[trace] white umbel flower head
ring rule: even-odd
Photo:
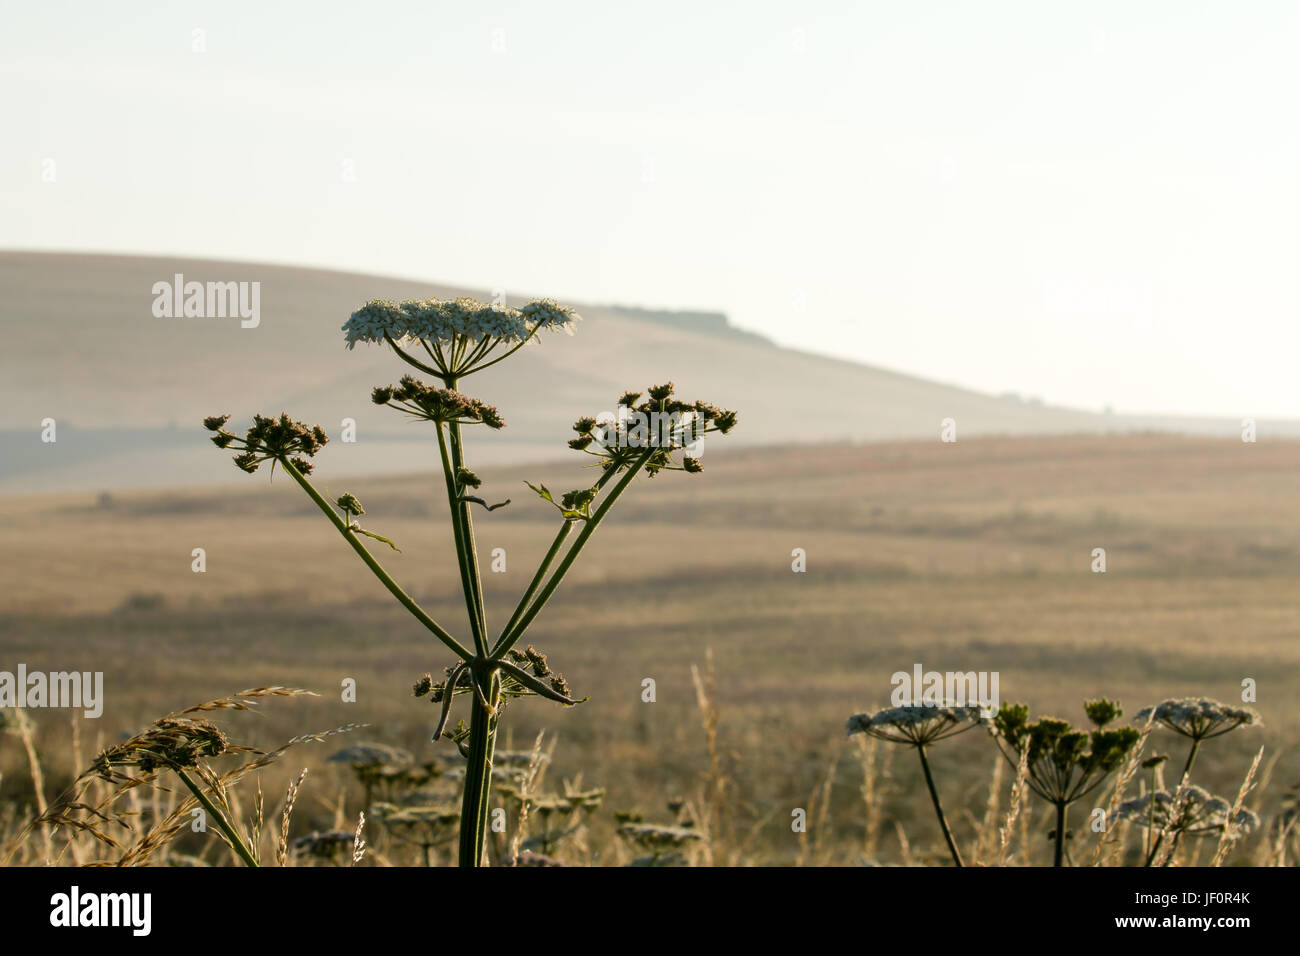
[[[489,306],[469,298],[459,298],[451,301],[440,301],[435,299],[405,302],[402,306],[409,318],[406,334],[409,339],[449,346],[461,338],[481,343],[487,340],[510,344],[525,341],[530,331],[517,310],[502,306]]]
[[[352,350],[357,342],[383,344],[386,336],[399,340],[407,336],[408,320],[402,306],[391,300],[377,300],[369,300],[362,308],[355,311],[342,328],[345,333],[345,340],[348,348]]]
[[[536,324],[539,329],[557,330],[573,335],[575,323],[581,319],[572,309],[562,306],[550,299],[534,300],[520,310],[523,316],[532,324]]]
[[[507,344],[517,344],[527,340],[538,330],[564,331],[572,335],[574,324],[581,318],[570,309],[548,299],[535,301],[520,309],[499,305],[489,305],[467,297],[451,300],[426,299],[397,302],[390,300],[372,300],[356,311],[342,327],[348,348],[353,348],[357,343],[384,344],[386,336],[398,342],[422,340],[430,344],[450,345],[463,338],[479,342],[491,340]]]
[[[399,806],[391,804],[374,804],[377,814],[386,826],[411,827],[422,826],[435,828],[442,827],[452,828],[459,822],[460,810],[457,806],[440,804]]]
[[[1166,700],[1152,707],[1144,708],[1135,715],[1134,722],[1143,726],[1151,718],[1171,731],[1195,740],[1204,740],[1230,732],[1240,726],[1261,724],[1260,715],[1252,709],[1230,706],[1214,700],[1203,698],[1180,698]]]
[[[679,848],[703,840],[703,834],[693,829],[684,827],[635,822],[628,822],[617,827],[619,835],[647,849],[658,850],[669,848]]]
[[[412,755],[406,750],[380,743],[359,743],[339,751],[327,758],[327,762],[344,763],[360,768],[387,766],[406,766],[412,763]]]
[[[846,727],[846,734],[864,733],[881,740],[922,746],[958,734],[987,722],[979,706],[946,703],[941,705],[911,705],[887,708],[872,714],[859,714],[849,718]]]
[[[537,300],[520,309],[482,303],[467,296],[450,300],[428,299],[397,302],[390,300],[372,300],[356,311],[342,327],[347,348],[352,349],[357,343],[380,344],[391,343],[408,363],[445,378],[461,376],[495,363],[529,342],[542,330],[571,332],[579,317],[571,310],[549,299]],[[401,346],[423,345],[433,367],[403,351]],[[491,357],[499,345],[509,350],[499,356]]]
[[[1214,796],[1198,785],[1187,785],[1179,791],[1155,790],[1121,803],[1116,812],[1118,818],[1158,831],[1179,831],[1188,836],[1203,836],[1221,833],[1228,821],[1233,808],[1226,799]],[[1255,830],[1261,824],[1258,815],[1250,811],[1240,810],[1232,820],[1233,829],[1242,834]]]

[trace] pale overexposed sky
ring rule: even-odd
[[[973,2],[705,3],[266,3],[232,0],[216,3],[58,3],[11,5],[0,31],[0,247],[181,254],[345,268],[580,300],[725,310],[735,322],[787,344],[993,392],[1012,390],[1060,404],[1119,411],[1298,417],[1300,145],[1300,5],[1293,2]]]

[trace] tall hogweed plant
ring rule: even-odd
[[[592,457],[598,473],[592,485],[555,496],[543,484],[528,487],[559,511],[559,529],[509,619],[498,629],[488,627],[471,506],[478,505],[487,514],[510,503],[491,504],[476,493],[483,483],[467,465],[463,432],[468,427],[504,428],[498,409],[460,391],[463,380],[512,356],[546,330],[572,333],[579,316],[551,300],[538,300],[518,309],[461,300],[369,301],[342,326],[349,350],[359,343],[388,347],[401,362],[441,383],[432,385],[409,374],[396,383],[373,388],[372,402],[433,426],[467,616],[468,639],[458,638],[432,618],[377,560],[364,538],[398,550],[391,540],[360,525],[366,511],[356,496],[347,493],[331,501],[312,484],[313,458],[329,440],[323,430],[289,418],[256,415],[243,437],[227,429],[229,414],[203,420],[218,448],[236,450],[235,466],[251,474],[267,463],[284,471],[310,498],[379,581],[410,614],[457,657],[439,683],[428,673],[415,684],[414,694],[442,705],[433,739],[448,735],[467,759],[460,820],[459,865],[479,866],[483,859],[492,777],[492,762],[503,708],[508,700],[533,694],[564,705],[578,704],[566,682],[534,647],[516,648],[612,508],[640,473],[700,472],[699,443],[710,433],[729,433],[738,415],[703,401],[685,402],[675,397],[672,383],[621,395],[618,414],[581,418],[569,447]],[[469,698],[470,720],[448,730],[451,707],[456,696]]]

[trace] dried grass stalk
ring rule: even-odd
[[[296,779],[289,783],[281,816],[280,832],[276,858],[278,866],[283,867],[287,865],[288,849],[288,842],[291,817],[296,804],[300,788],[308,773],[308,769],[304,768]]]
[[[1024,747],[1020,752],[1016,777],[1011,790],[1008,813],[999,831],[998,848],[998,865],[1006,865],[1009,846],[1016,822],[1024,815],[1027,820],[1025,809],[1029,775],[1029,747]],[[1022,836],[1022,844],[1025,842]]]
[[[1253,788],[1253,782],[1261,761],[1264,750],[1261,746],[1249,768],[1228,815],[1214,856],[1210,865],[1214,867],[1220,867],[1239,838],[1239,829],[1234,822],[1241,811],[1246,797]]]

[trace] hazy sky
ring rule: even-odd
[[[657,3],[261,3],[43,3],[8,6],[0,36],[0,247],[187,254],[337,267],[591,301],[725,310],[735,322],[788,344],[994,392],[1007,390],[1092,409],[1300,417],[1298,305],[1300,2],[1027,2]]]

